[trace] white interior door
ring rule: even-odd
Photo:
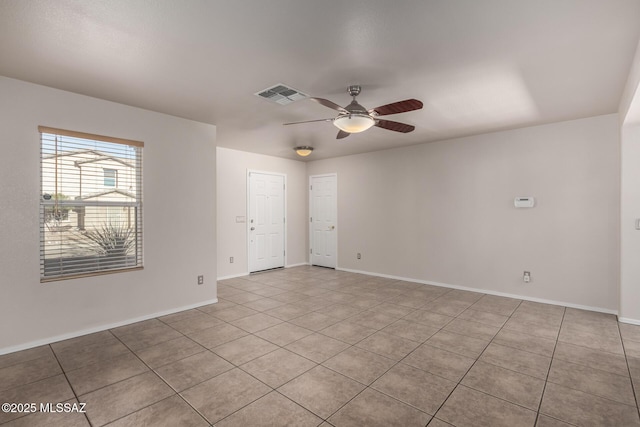
[[[249,254],[249,272],[255,272],[284,266],[285,247],[284,243],[285,239],[285,207],[284,190],[285,184],[283,175],[249,172],[249,209],[248,218]]]
[[[337,174],[310,176],[310,243],[311,241],[310,260],[312,265],[334,268],[336,267],[337,239]]]

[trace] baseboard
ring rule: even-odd
[[[146,320],[204,306],[218,302],[217,298],[211,300],[158,312],[122,321],[99,326],[43,339],[30,342],[10,347],[0,348],[0,355],[16,352],[69,339],[122,326]]]
[[[218,281],[236,278],[248,276],[250,274],[248,273],[240,273],[238,274],[230,275],[218,277],[217,280]]]
[[[236,278],[249,276],[251,273],[245,272],[243,273],[235,274],[231,275],[223,276],[217,278],[218,281]],[[283,268],[286,268],[284,269],[291,268],[302,266],[306,266],[310,264],[306,262],[302,263],[300,263],[287,265]]]
[[[448,288],[505,297],[519,299],[534,302],[549,304],[585,310],[617,315],[619,311],[596,307],[588,306],[553,300],[513,294],[490,290],[474,288],[437,282],[416,279],[384,274],[344,268],[337,268],[337,270],[373,276],[405,281]]]
[[[623,317],[618,317],[619,322],[629,324],[636,325],[640,325],[640,320],[636,319],[632,319]]]
[[[307,262],[302,262],[304,263],[301,263],[286,265],[285,268],[291,268],[303,266],[306,266],[311,265]]]

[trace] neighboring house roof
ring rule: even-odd
[[[114,190],[110,190],[92,194],[75,198],[81,200],[85,200],[99,197],[104,196],[110,194],[117,193],[130,198],[135,199],[135,195],[126,191],[118,189],[112,189]]]
[[[117,157],[109,155],[98,150],[77,150],[73,151],[66,151],[58,154],[54,154],[43,157],[45,159],[58,158],[68,156],[75,156],[92,153],[99,157],[93,158],[89,158],[78,161],[75,161],[76,167],[87,163],[100,162],[98,161],[111,160],[117,162],[125,166],[130,168],[134,168],[134,166]]]

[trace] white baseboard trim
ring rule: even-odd
[[[624,323],[635,325],[640,325],[640,320],[636,319],[632,319],[623,317],[620,317],[618,318],[619,322]]]
[[[249,276],[251,273],[247,272],[243,273],[235,274],[231,275],[223,276],[217,278],[218,281],[236,278]],[[300,263],[287,265],[283,268],[286,268],[284,269],[291,268],[302,266],[306,266],[310,264],[305,262],[304,263]]]
[[[114,328],[142,321],[183,311],[196,308],[207,305],[217,303],[218,298],[210,300],[150,314],[113,323],[103,325],[63,334],[9,347],[0,348],[0,355],[11,353],[36,347],[81,336]]]
[[[520,295],[490,290],[474,288],[437,282],[416,279],[384,274],[344,268],[337,268],[337,270],[368,275],[373,276],[405,281],[448,288],[505,297],[519,299],[534,302],[549,304],[604,313],[618,315],[618,311],[597,307],[581,305],[568,302],[559,301]]]
[[[307,262],[302,262],[304,263],[301,263],[286,265],[285,268],[292,268],[302,266],[306,266],[311,265]]]
[[[248,273],[240,273],[238,274],[230,275],[218,277],[217,280],[218,281],[236,278],[248,276],[250,274]]]

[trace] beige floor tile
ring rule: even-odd
[[[179,392],[191,387],[216,376],[233,368],[233,365],[210,351],[204,351],[156,369],[157,374],[175,390]]]
[[[640,342],[640,325],[636,325],[624,323],[618,323],[619,329],[623,340],[629,340],[633,341]]]
[[[546,380],[551,362],[551,358],[509,347],[506,347],[492,342],[485,350],[478,360],[518,372],[544,380]]]
[[[577,426],[591,427],[614,426],[636,427],[640,425],[637,408],[633,407],[607,399],[551,383],[547,383],[540,410],[541,413]]]
[[[48,403],[58,403],[67,401],[75,397],[71,388],[64,375],[61,374],[56,376],[48,378],[26,385],[0,392],[0,403],[17,403],[21,402]],[[25,416],[23,413],[0,412],[0,424]]]
[[[447,324],[443,329],[446,331],[452,332],[463,335],[484,340],[490,340],[497,334],[500,329],[499,327],[489,325],[457,318]]]
[[[409,404],[431,415],[435,414],[439,408],[456,386],[456,383],[405,364],[400,362],[372,384],[371,387],[396,399]]]
[[[321,363],[338,353],[349,347],[350,345],[338,340],[316,333],[315,333],[286,346],[287,349],[318,363]]]
[[[238,306],[236,305],[238,304],[218,298],[220,300],[216,303],[203,306],[196,308],[200,311],[212,315],[217,312],[230,308]]]
[[[365,386],[344,376],[322,366],[318,366],[284,385],[277,390],[287,397],[320,417],[325,419],[331,415],[365,388]]]
[[[269,286],[265,284],[261,284],[261,286],[260,287],[256,289],[252,289],[252,292],[258,295],[265,297],[270,297],[284,293],[286,291],[280,288]]]
[[[23,363],[44,357],[52,356],[52,351],[49,345],[45,345],[37,347],[4,355],[0,355],[0,369],[17,364]]]
[[[230,301],[238,304],[242,304],[264,298],[262,296],[252,293],[243,291],[239,293],[235,293],[232,295],[227,295],[223,297]]]
[[[400,360],[420,345],[420,343],[398,336],[381,331],[374,334],[357,343],[356,346],[365,349],[396,361]]]
[[[283,302],[289,304],[306,299],[309,296],[296,292],[289,291],[273,296],[272,299]]]
[[[210,425],[200,415],[179,396],[175,395],[133,413],[110,424],[109,427],[127,427],[152,426],[156,427],[165,426],[169,427],[173,426],[188,427],[205,427]]]
[[[287,322],[285,322],[257,332],[255,335],[271,342],[279,346],[285,346],[289,344],[313,333],[313,331],[309,330]]]
[[[223,321],[211,315],[201,313],[196,315],[195,315],[188,318],[170,323],[170,326],[183,334],[185,334],[212,327],[223,323]]]
[[[279,349],[255,359],[239,367],[240,368],[271,387],[276,388],[309,370],[318,364],[285,349]]]
[[[640,342],[628,340],[627,339],[624,343],[624,351],[627,357],[631,357],[640,358]]]
[[[330,316],[316,312],[312,312],[296,318],[289,321],[291,323],[307,329],[315,331],[319,331],[340,321],[340,319]]]
[[[425,310],[430,311],[452,317],[456,317],[469,308],[472,304],[471,302],[467,302],[456,300],[450,300],[446,299],[442,300],[443,297],[439,298],[426,304],[424,307]]]
[[[365,311],[354,316],[348,319],[349,321],[366,327],[374,329],[379,330],[395,322],[398,319],[394,316],[392,316],[382,313],[375,312],[375,307],[374,309]]]
[[[504,329],[510,331],[517,332],[549,339],[556,340],[560,331],[560,326],[553,326],[545,324],[533,323],[528,322],[518,319],[512,318],[505,324]]]
[[[491,342],[508,347],[526,351],[548,357],[552,357],[556,343],[556,341],[554,340],[502,329]]]
[[[624,354],[622,343],[620,336],[604,335],[603,334],[591,333],[584,330],[574,330],[568,329],[563,326],[560,331],[558,341],[568,343],[593,349],[618,354]]]
[[[536,419],[535,412],[475,390],[459,385],[436,414],[437,418],[441,419],[458,427],[532,427]]]
[[[621,355],[605,352],[561,342],[559,342],[556,347],[554,358],[581,365],[620,375],[628,375],[627,363],[625,357]]]
[[[295,306],[290,304],[288,304],[272,309],[265,311],[265,314],[275,317],[284,321],[288,321],[295,318],[309,313],[310,310]]]
[[[409,307],[393,304],[385,302],[375,307],[375,311],[384,314],[394,317],[398,319],[403,317],[415,311],[415,309]]]
[[[359,313],[364,310],[359,308],[343,304],[335,304],[322,308],[316,312],[332,317],[336,319],[343,320]]]
[[[211,423],[216,423],[241,408],[256,400],[271,391],[269,387],[239,369],[236,368],[204,382],[181,393],[184,399],[206,418]]]
[[[166,324],[160,324],[162,325],[122,335],[118,338],[130,349],[134,351],[155,345],[173,339],[181,337],[182,334]]]
[[[244,306],[260,312],[268,310],[279,307],[286,304],[286,303],[276,300],[269,298],[264,298],[257,300],[253,301],[243,304]]]
[[[431,416],[412,407],[383,394],[371,389],[367,389],[329,418],[329,422],[337,427],[359,427],[364,425],[370,427],[388,427],[392,426],[405,427],[423,427],[430,421]]]
[[[477,361],[460,383],[466,386],[493,396],[527,408],[537,412],[544,387],[546,381],[483,362]]]
[[[585,366],[563,361],[564,360],[554,359],[549,374],[548,381],[557,384],[629,405],[635,406],[636,404],[631,382],[628,373],[624,376],[618,375]]]
[[[450,424],[438,419],[434,417],[432,419],[428,425],[428,427],[455,427]]]
[[[58,351],[54,346],[54,351],[60,364],[65,371],[69,371],[75,369],[102,361],[106,361],[118,356],[125,354],[130,353],[129,349],[117,339],[109,333],[107,339],[103,342],[85,346],[77,345],[79,346],[66,347]]]
[[[248,335],[247,332],[230,324],[223,324],[214,327],[195,332],[188,335],[191,339],[203,346],[210,349],[225,343],[239,338]]]
[[[87,415],[92,425],[100,426],[120,418],[166,398],[174,394],[173,390],[162,381],[155,373],[148,372],[83,395],[79,395],[78,401],[86,403]]]
[[[245,407],[216,424],[216,427],[235,427],[258,426],[285,426],[308,427],[314,427],[321,423],[322,419],[278,393],[274,391],[259,399]]]
[[[112,334],[118,337],[129,334],[136,333],[149,329],[164,326],[164,323],[155,318],[115,328],[110,330]],[[80,339],[89,338],[93,335],[98,335],[96,334],[92,334],[84,337],[80,337]],[[89,345],[86,342],[85,345]]]
[[[467,336],[443,330],[441,330],[426,341],[427,344],[436,347],[475,359],[479,357],[489,343],[489,339],[481,339]]]
[[[471,308],[475,309],[475,310],[487,312],[505,316],[510,316],[522,302],[522,300],[505,297],[489,295],[485,295],[477,301]]]
[[[396,362],[392,360],[371,352],[355,347],[351,347],[324,362],[323,366],[327,367],[348,377],[366,385],[370,384],[392,367]]]
[[[0,391],[18,387],[60,374],[62,370],[53,354],[48,354],[46,356],[16,364],[0,369]]]
[[[437,332],[440,328],[423,324],[417,322],[413,322],[401,319],[381,330],[383,332],[421,343],[425,341]]]
[[[547,416],[539,413],[537,421],[536,426],[537,427],[572,427],[572,425],[556,419]]]
[[[138,357],[151,368],[157,368],[184,358],[188,357],[206,350],[206,349],[194,341],[187,337],[183,336],[172,340],[166,341],[157,345],[142,349],[135,352]]]
[[[282,323],[282,320],[268,315],[263,313],[259,313],[230,322],[231,324],[240,328],[248,332],[253,333],[281,323]]]
[[[258,312],[242,305],[235,305],[235,306],[213,312],[211,315],[215,317],[224,321],[229,322],[236,320],[253,315],[258,313]]]
[[[120,381],[140,374],[150,369],[132,353],[128,353],[114,358],[107,361],[103,361],[74,370],[67,373],[67,377],[77,395],[81,395]]]
[[[501,327],[508,321],[510,317],[490,312],[476,310],[472,308],[469,308],[459,315],[458,319],[468,320],[492,326]]]
[[[346,320],[330,326],[320,331],[321,334],[343,341],[350,344],[354,344],[371,335],[378,330],[354,323],[350,320]]]
[[[402,361],[412,366],[442,377],[456,382],[460,381],[475,361],[475,359],[464,356],[434,347],[424,343]]]
[[[237,366],[238,366],[277,349],[279,347],[263,339],[253,335],[249,335],[226,343],[212,349],[215,353]]]
[[[196,317],[200,316],[203,312],[197,309],[191,309],[189,310],[182,311],[164,316],[158,317],[158,321],[159,320],[165,323],[170,324],[182,321],[187,319]]]
[[[404,320],[412,321],[440,328],[444,327],[447,324],[454,319],[454,317],[430,311],[424,310],[418,310],[404,317]]]
[[[563,311],[557,312],[537,311],[532,308],[525,308],[524,303],[511,315],[511,319],[520,323],[538,325],[559,329],[562,323],[563,317]]]

